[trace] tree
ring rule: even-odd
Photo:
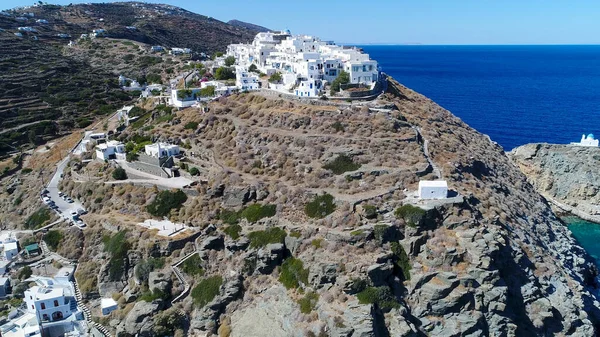
[[[234,65],[236,60],[234,56],[229,56],[225,58],[225,65],[228,67],[232,66],[233,65]]]
[[[126,180],[128,177],[126,172],[123,168],[117,167],[112,173],[112,175],[113,179],[118,180]]]
[[[350,77],[348,73],[344,71],[341,71],[337,78],[331,83],[330,95],[331,94],[332,95],[340,91],[341,85],[344,84],[348,84],[350,81]]]
[[[203,97],[211,97],[215,96],[215,87],[213,86],[207,86],[204,88],[200,89],[200,96]]]
[[[198,176],[200,173],[199,169],[196,167],[192,167],[189,171],[189,173],[193,176]]]
[[[222,52],[215,52],[212,57],[213,61],[214,60],[219,57],[223,56],[225,54]]]
[[[259,73],[257,66],[255,64],[251,64],[248,69],[249,72],[252,72]]]
[[[277,72],[270,76],[269,81],[271,83],[280,83],[282,81],[282,77],[281,73]]]
[[[231,69],[226,67],[221,67],[217,69],[215,73],[215,79],[219,80],[223,80],[234,79],[235,77],[235,75]]]
[[[193,94],[192,90],[188,89],[177,90],[177,97],[182,100],[193,95]]]

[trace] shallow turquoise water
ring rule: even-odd
[[[574,217],[567,217],[563,219],[567,224],[569,228],[578,242],[594,259],[600,268],[600,225],[593,223]]]

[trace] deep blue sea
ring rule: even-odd
[[[508,151],[517,146],[533,142],[566,143],[580,140],[582,134],[594,133],[600,137],[600,46],[372,46],[361,46],[374,59],[378,61],[384,71],[408,87],[429,97],[479,131],[488,135]]]
[[[380,65],[384,71],[406,86],[429,97],[479,131],[487,134],[507,151],[524,144],[533,142],[566,143],[580,140],[582,134],[593,133],[600,137],[600,46],[362,46]],[[600,226],[571,216],[565,219],[577,240],[600,265]]]

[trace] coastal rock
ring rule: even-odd
[[[158,303],[141,301],[136,303],[129,313],[127,315],[122,323],[117,330],[117,335],[120,336],[124,334],[127,335],[150,336],[152,335],[152,331],[153,323],[152,318],[154,314],[158,312],[160,308]]]

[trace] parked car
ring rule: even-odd
[[[64,195],[64,193],[60,191],[59,190],[58,195],[59,197],[63,197]]]
[[[46,189],[43,189],[41,193],[43,195],[47,194],[48,193],[50,192]]]
[[[85,223],[80,219],[78,219],[75,221],[76,225],[77,225],[81,227],[85,227]]]
[[[73,203],[74,202],[70,197],[65,200],[69,203]]]
[[[49,204],[51,202],[51,198],[47,197],[43,197],[43,199],[42,199],[44,203]]]
[[[79,208],[77,211],[78,215],[82,215],[87,214],[87,211],[85,209]]]
[[[71,216],[77,216],[78,215],[77,211],[73,210],[72,210],[69,212]]]

